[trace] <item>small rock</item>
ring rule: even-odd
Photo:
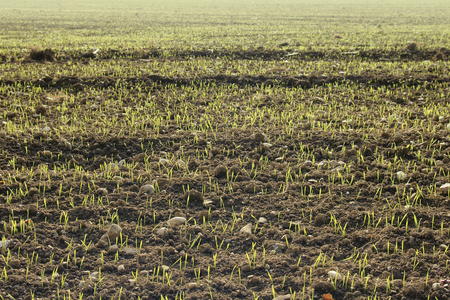
[[[442,193],[448,193],[450,190],[450,183],[446,183],[442,185],[438,188],[437,187],[437,192]]]
[[[288,295],[281,295],[274,298],[274,300],[290,300],[292,299],[291,295],[287,294]]]
[[[117,237],[118,238],[119,238],[122,231],[121,227],[116,224],[111,224],[106,234],[106,237],[109,238],[110,241],[115,241]]]
[[[47,150],[45,150],[41,152],[42,156],[47,157],[51,157],[52,156],[52,152]]]
[[[258,141],[264,142],[268,142],[268,138],[266,134],[259,132],[254,134],[254,139]]]
[[[254,285],[259,285],[261,283],[261,279],[257,277],[251,277],[248,282],[249,284]]]
[[[162,236],[162,237],[167,235],[169,230],[169,229],[165,227],[162,227],[156,231],[156,233],[158,236]]]
[[[121,251],[126,254],[135,255],[139,253],[139,251],[135,248],[130,247],[126,247]]]
[[[328,168],[329,164],[330,164],[329,161],[325,160],[320,162],[316,165],[320,168]]]
[[[119,238],[122,231],[122,230],[118,225],[114,224],[112,224],[109,228],[107,232],[101,237],[96,246],[101,248],[106,246],[109,244],[115,243],[117,238]]]
[[[273,252],[271,253],[278,254],[283,253],[285,246],[286,245],[274,244],[268,247],[268,251]]]
[[[168,219],[168,224],[169,226],[173,226],[180,225],[186,223],[187,219],[183,217],[174,217],[169,220]]]
[[[267,219],[263,217],[261,217],[258,219],[258,223],[264,224],[267,223]]]
[[[340,166],[342,165],[338,162],[334,160],[333,159],[330,163],[329,161],[329,164],[331,168],[335,168],[339,166]]]
[[[72,150],[72,144],[68,141],[65,139],[61,139],[61,141],[68,150]]]
[[[333,280],[340,280],[342,279],[342,275],[335,271],[329,271],[328,274]]]
[[[99,272],[91,272],[89,276],[92,281],[96,281],[98,280]]]
[[[9,244],[11,241],[12,240],[3,240],[5,241],[0,241],[0,248],[7,248]]]
[[[189,283],[187,285],[188,290],[190,290],[198,288],[200,286],[196,283],[193,282]]]
[[[155,192],[155,189],[153,185],[149,184],[146,184],[141,187],[139,192],[145,194],[151,194]]]
[[[98,188],[97,190],[97,194],[100,195],[104,196],[108,195],[108,192],[106,188]]]
[[[168,271],[170,268],[170,267],[166,265],[162,265],[161,267],[164,271]]]
[[[406,178],[406,174],[404,172],[400,171],[399,170],[396,174],[398,180],[401,181],[405,180]]]
[[[186,167],[186,163],[184,161],[180,160],[179,159],[176,163],[179,168],[185,168]]]
[[[241,232],[249,234],[253,233],[252,232],[252,225],[253,224],[249,223],[248,224],[241,228],[240,231]]]
[[[119,246],[116,244],[112,245],[111,245],[108,250],[108,254],[115,254],[118,250],[119,252]]]
[[[448,246],[444,244],[441,244],[439,247],[439,248],[441,251],[445,251],[448,250]]]
[[[265,154],[270,152],[270,147],[273,146],[269,143],[262,143],[260,146],[258,151],[263,154]]]
[[[125,270],[125,269],[124,265],[120,265],[117,267],[117,271],[120,273],[124,272]]]
[[[433,283],[432,288],[434,290],[436,290],[441,288],[441,285],[438,281],[437,283]]]
[[[311,167],[313,165],[312,161],[308,160],[304,161],[302,166],[305,167]]]
[[[157,162],[160,164],[167,164],[169,161],[166,159],[162,158]]]

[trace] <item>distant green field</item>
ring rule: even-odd
[[[312,49],[338,49],[343,50],[380,48],[389,49],[401,47],[410,42],[422,43],[426,48],[441,47],[450,47],[450,7],[447,1],[387,1],[350,1],[346,0],[326,1],[247,1],[173,1],[84,1],[67,1],[17,1],[4,3],[0,12],[1,26],[1,53],[17,51],[30,46],[50,47],[59,49],[106,48],[141,48],[155,47],[163,49],[214,49],[257,48],[272,49],[283,42],[293,43],[295,50]]]

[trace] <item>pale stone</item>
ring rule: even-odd
[[[179,160],[175,163],[179,166],[177,167],[184,168],[186,167],[186,163],[184,161],[180,160]]]
[[[266,134],[262,133],[255,133],[255,134],[251,136],[256,140],[263,142],[268,142],[268,138]]]
[[[402,181],[406,179],[406,174],[404,172],[400,171],[399,171],[395,174],[397,175],[397,179],[400,181]]]
[[[3,240],[5,241],[0,241],[0,248],[7,248],[11,240]]]
[[[240,232],[242,232],[250,234],[252,233],[252,224],[250,223],[246,225],[240,229]]]
[[[290,300],[292,299],[291,295],[287,294],[288,295],[281,295],[274,298],[274,300]]]
[[[129,254],[134,255],[139,253],[139,251],[135,248],[129,247],[127,247],[122,250],[125,254]]]
[[[156,234],[159,236],[165,236],[168,232],[168,228],[166,227],[162,227],[156,231]]]
[[[187,284],[187,288],[190,290],[198,288],[199,286],[197,283],[193,282]]]
[[[335,271],[329,271],[328,274],[333,280],[340,280],[342,279],[342,275]]]
[[[336,161],[332,160],[329,164],[331,168],[335,168],[341,165],[340,164],[340,163]]]
[[[151,194],[155,192],[155,190],[154,186],[150,184],[145,184],[147,185],[143,185],[140,189],[140,193]]]
[[[442,185],[438,188],[437,187],[437,192],[444,193],[448,193],[450,190],[450,183],[446,183]]]
[[[122,231],[121,227],[116,224],[112,224],[109,228],[106,234],[108,238],[112,241],[115,241],[115,239],[120,237],[120,234]]]
[[[186,218],[182,217],[175,217],[168,220],[168,224],[169,226],[173,226],[180,225],[186,223]]]
[[[92,272],[89,276],[92,281],[96,281],[98,280],[99,272]]]
[[[164,271],[168,271],[170,268],[170,267],[166,265],[162,265],[161,267]]]
[[[267,223],[267,219],[263,217],[261,217],[258,219],[258,223],[265,224],[263,223]]]

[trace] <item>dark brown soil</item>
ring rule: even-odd
[[[48,49],[42,50],[38,48],[33,48],[32,50],[31,48],[29,55],[31,60],[38,61],[53,61],[55,58],[55,53],[52,49]]]
[[[378,73],[332,76],[234,76],[218,74],[199,78],[146,74],[134,77],[100,76],[59,77],[49,72],[41,78],[3,79],[0,109],[0,226],[2,241],[0,264],[0,294],[5,299],[59,299],[65,298],[110,299],[272,299],[276,296],[294,295],[297,299],[448,299],[448,291],[440,281],[449,278],[449,192],[438,188],[449,181],[450,141],[448,134],[449,75],[428,70],[407,77]],[[403,60],[408,63],[440,57],[432,63],[447,63],[448,50],[425,50],[416,45],[391,53],[358,51],[349,58],[347,54],[301,53],[292,58],[299,61],[320,59]],[[50,61],[46,68],[71,61],[108,60],[122,55],[112,50],[94,57],[71,54],[55,58],[53,50],[31,53],[31,60]],[[303,105],[315,114],[314,119],[299,116],[291,135],[285,125],[271,120],[270,113],[288,111],[288,106]],[[274,60],[285,57],[288,52],[261,52],[214,53],[214,58]],[[153,119],[141,119],[135,133],[119,124],[130,124],[126,110],[142,110],[142,115],[166,111],[160,127]],[[251,127],[231,126],[234,116],[246,109],[266,112],[265,118]],[[228,101],[216,115],[210,115],[218,87],[228,87]],[[202,131],[179,119],[183,110],[199,124],[210,117],[212,130]],[[171,61],[210,56],[207,52],[173,54]],[[101,239],[113,223],[123,230],[117,239]],[[266,87],[296,90],[291,103],[286,94],[268,94]],[[382,109],[397,115],[399,123],[382,120]],[[186,224],[169,226],[168,219],[184,216]],[[40,87],[39,93],[16,90],[18,86]],[[14,131],[9,128],[33,123],[33,130]],[[342,118],[341,112],[352,111],[357,122]],[[158,50],[146,53],[145,59],[159,60]],[[407,168],[406,181],[396,176],[397,171]],[[151,183],[156,192],[148,194],[142,187]],[[123,59],[140,63],[141,54]],[[204,89],[204,96],[190,97],[197,89]],[[329,271],[337,271],[343,277],[335,281]],[[112,129],[106,134],[98,134],[99,126]],[[384,96],[380,99],[370,96],[377,90]],[[43,64],[22,59],[21,64]],[[437,106],[445,112],[439,115],[432,108]],[[120,104],[110,106],[111,100],[120,99]],[[332,126],[333,130],[324,129],[323,124]],[[231,123],[223,123],[226,116]]]

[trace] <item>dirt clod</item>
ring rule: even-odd
[[[55,52],[51,49],[47,48],[47,49],[42,50],[39,48],[32,48],[29,55],[30,57],[30,59],[37,61],[54,61],[55,59]]]
[[[214,176],[218,178],[223,178],[227,176],[227,168],[224,166],[221,165],[217,166],[214,170]]]
[[[323,213],[319,214],[314,218],[314,225],[316,226],[320,226],[324,225],[328,223],[328,218],[326,214],[321,214]]]
[[[194,189],[195,190],[191,190],[185,193],[184,198],[186,201],[189,200],[189,203],[203,203],[203,194],[200,192]]]

